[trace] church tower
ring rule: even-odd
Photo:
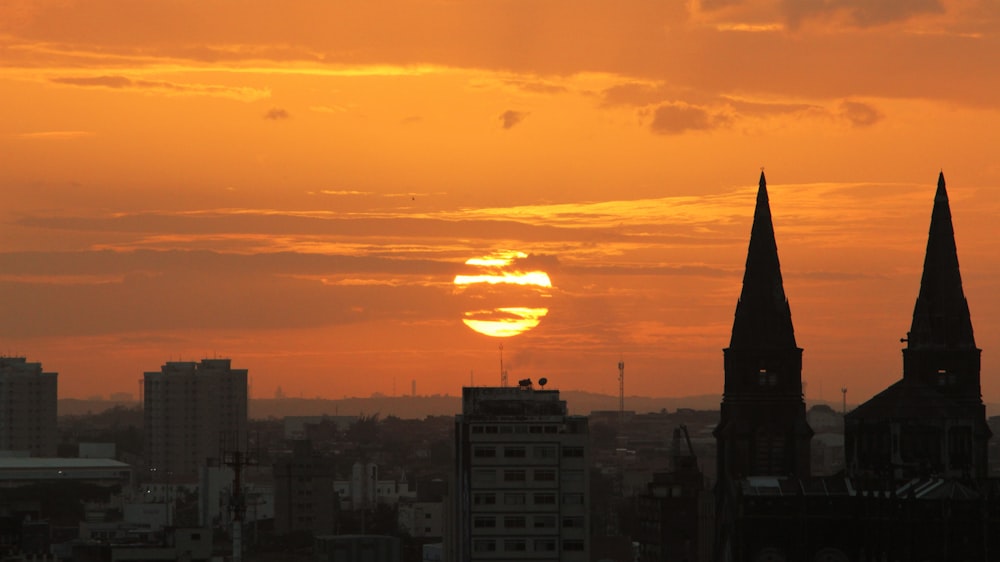
[[[969,308],[962,286],[950,208],[942,172],[938,178],[920,286],[903,354],[903,378],[847,415],[845,422],[845,449],[849,471],[855,476],[890,475],[897,479],[936,475],[964,478],[983,478],[988,474],[987,446],[991,433],[987,425],[980,384],[980,351],[975,344]]]
[[[981,350],[976,347],[968,304],[963,291],[948,197],[943,172],[939,176],[932,214],[920,288],[914,309],[911,327],[906,339],[907,346],[903,351],[903,379],[915,379],[932,386],[958,402],[973,408],[983,409],[980,384],[980,360]]]
[[[761,172],[741,295],[737,304],[730,344],[724,351],[725,380],[720,422],[716,430],[719,480],[758,475],[805,477],[809,475],[810,457],[809,445],[813,433],[807,422],[801,381],[802,351],[796,344],[789,305],[784,292],[765,179]]]

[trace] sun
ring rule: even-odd
[[[548,312],[548,307],[539,305],[551,296],[552,284],[547,272],[520,267],[529,255],[519,251],[502,250],[483,257],[469,259],[464,264],[470,268],[469,273],[456,275],[453,282],[457,293],[468,299],[470,310],[464,312],[463,323],[476,332],[493,337],[503,338],[515,336],[537,327]]]

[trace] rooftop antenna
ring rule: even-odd
[[[499,344],[500,375],[500,387],[508,387],[508,380],[507,373],[504,369],[503,364],[503,358],[502,353],[503,349],[503,345]]]
[[[840,389],[842,390],[841,391],[843,396],[842,409],[842,414],[846,416],[846,401],[847,387],[845,386]]]
[[[619,427],[623,426],[624,422],[624,367],[625,365],[623,360],[620,360],[618,364],[619,376],[618,378],[619,382]]]

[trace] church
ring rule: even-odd
[[[963,292],[948,198],[943,173],[938,178],[921,281],[910,329],[904,341],[902,379],[845,415],[845,472],[834,476],[810,475],[810,439],[814,433],[807,422],[802,389],[802,350],[796,344],[789,303],[785,297],[765,178],[761,172],[741,294],[737,304],[729,348],[724,349],[724,390],[719,423],[715,431],[717,447],[716,522],[713,548],[715,560],[747,562],[813,561],[818,562],[965,561],[1000,560],[1000,480],[988,476],[987,442],[991,438],[980,388],[980,350],[976,347],[969,308]]]

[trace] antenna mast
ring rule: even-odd
[[[619,427],[622,427],[624,423],[624,361],[620,360],[618,364],[619,376],[618,378],[619,382]]]
[[[507,373],[504,369],[503,364],[503,358],[502,353],[503,349],[503,345],[499,344],[500,373],[500,387],[508,387],[508,380]]]
[[[846,415],[846,401],[847,387],[845,386],[841,388],[842,396],[843,394],[842,413],[844,415]]]

